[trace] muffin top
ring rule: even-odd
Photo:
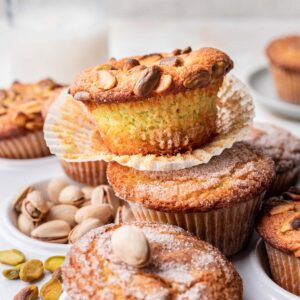
[[[107,63],[90,68],[81,73],[70,87],[70,92],[75,99],[86,102],[107,103],[112,103],[133,101],[146,99],[154,96],[180,92],[193,89],[205,87],[214,81],[223,79],[224,75],[232,69],[233,63],[229,57],[224,53],[214,48],[202,48],[193,52],[189,47],[183,50],[176,49],[170,53],[156,53],[140,56],[129,57],[119,60],[112,59]]]
[[[46,79],[32,84],[28,84],[17,82],[13,83],[9,89],[0,89],[0,138],[1,139],[22,135],[29,132],[43,129],[44,119],[42,113],[43,105],[52,98],[56,97],[61,90],[62,86],[50,79]]]
[[[151,257],[149,263],[141,268],[131,266],[120,260],[114,252],[111,239],[112,235],[121,225],[107,225],[93,230],[75,244],[68,253],[62,271],[64,286],[70,298],[75,300],[96,299],[154,299],[158,300],[173,299],[182,300],[187,299],[194,300],[205,299],[209,300],[226,299],[237,300],[242,298],[242,281],[230,262],[215,248],[209,244],[194,237],[182,229],[171,225],[150,223],[133,223],[129,225],[141,230],[147,238],[151,251]]]
[[[279,38],[271,42],[268,46],[266,50],[267,55],[269,58],[272,64],[290,71],[300,71],[300,36],[294,35],[295,36],[290,36]]]
[[[249,138],[246,140],[257,146],[262,147],[266,154],[270,156],[274,160],[276,168],[276,172],[279,173],[291,170],[292,169],[300,164],[300,139],[297,138],[289,132],[283,129],[269,124],[259,123],[255,123],[251,129]]]
[[[257,226],[257,230],[263,239],[272,246],[280,250],[289,254],[293,254],[297,257],[300,257],[300,186],[296,187],[291,187],[289,190],[278,197],[271,197],[266,203],[258,219]]]
[[[109,163],[107,173],[108,179],[118,197],[130,201],[137,202],[148,208],[161,211],[172,212],[204,212],[213,209],[224,208],[230,206],[235,203],[246,201],[254,197],[259,196],[263,191],[267,189],[273,178],[274,174],[274,165],[273,161],[262,153],[259,149],[244,142],[239,142],[234,144],[232,148],[224,150],[223,153],[218,156],[213,157],[208,163],[199,165],[191,168],[168,172],[140,171],[113,163]]]

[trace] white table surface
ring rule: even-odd
[[[300,20],[227,20],[218,21],[184,20],[162,20],[156,21],[148,20],[112,21],[109,28],[110,44],[110,56],[120,57],[133,54],[160,51],[166,51],[190,45],[196,48],[202,46],[216,46],[228,52],[235,62],[235,73],[244,80],[251,69],[266,62],[263,52],[265,44],[274,36],[289,32],[299,32]],[[10,195],[21,186],[51,177],[63,175],[62,171],[57,161],[54,158],[51,162],[10,168],[0,162],[0,210],[1,208],[1,199]],[[256,105],[256,120],[274,123],[288,129],[300,137],[300,123],[279,117]],[[0,86],[8,85],[12,79],[9,69],[9,63],[6,47],[0,47]],[[5,280],[0,275],[0,299],[9,300],[21,288],[22,284]],[[9,240],[5,239],[0,227],[0,249],[15,247]],[[29,258],[46,257],[47,253],[36,253],[32,251],[24,251]],[[0,20],[0,34],[6,35]]]

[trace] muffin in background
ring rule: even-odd
[[[247,141],[263,149],[265,153],[271,157],[275,163],[276,171],[276,175],[273,182],[268,191],[266,197],[270,197],[275,195],[279,195],[293,185],[296,184],[299,177],[300,169],[300,139],[293,135],[288,131],[273,125],[264,123],[255,123],[251,129],[250,134]]]
[[[274,40],[268,45],[266,49],[266,53],[270,62],[271,71],[279,97],[283,100],[292,103],[296,104],[300,104],[300,35],[293,35],[280,38]]]
[[[266,191],[274,178],[274,162],[257,148],[246,143],[238,142],[231,148],[226,150],[221,154],[212,158],[208,163],[199,165],[191,168],[168,172],[140,171],[113,163],[109,163],[107,171],[108,181],[118,197],[128,202],[136,219],[140,221],[148,221],[176,225],[185,229],[217,247],[227,256],[233,255],[243,249],[246,245],[253,230],[254,220]]]
[[[17,82],[13,83],[9,89],[0,89],[0,157],[4,158],[19,159],[23,159],[36,158],[50,155],[49,150],[44,140],[43,132],[44,118],[42,114],[42,110],[44,103],[56,97],[63,87],[50,79],[46,79],[38,82],[30,84]]]
[[[109,225],[100,227],[90,232],[75,244],[68,253],[62,270],[62,274],[65,290],[71,299],[149,299],[162,300],[169,299],[178,300],[182,299],[217,300],[241,300],[243,293],[242,280],[232,264],[213,246],[194,237],[182,229],[171,225],[151,223],[128,223],[124,225]],[[136,252],[140,256],[133,256]]]
[[[257,223],[256,227],[258,232],[261,236],[265,243],[267,253],[271,272],[273,280],[280,286],[294,294],[300,296],[300,210],[300,186],[296,187],[291,187],[289,190],[278,197],[273,197],[268,200],[264,206]]]

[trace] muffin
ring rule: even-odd
[[[280,98],[285,101],[296,104],[300,104],[300,36],[297,35],[293,36],[289,36],[277,39],[271,42],[266,49],[266,53],[268,57],[270,62],[272,75],[276,86],[277,92]]]
[[[50,155],[49,150],[44,140],[43,133],[43,129],[44,119],[42,115],[42,107],[45,102],[52,98],[56,97],[62,86],[49,79],[45,79],[33,84],[29,84],[14,82],[10,88],[0,90],[0,158],[22,159],[35,158]]]
[[[291,187],[288,192],[279,197],[272,197],[265,206],[258,220],[257,227],[257,231],[261,236],[265,243],[267,253],[271,272],[274,281],[282,287],[290,292],[300,296],[300,213],[300,187]]]
[[[112,60],[106,64],[96,66],[81,73],[70,87],[70,92],[74,99],[83,102],[90,112],[99,131],[104,144],[112,154],[121,155],[146,154],[165,155],[173,155],[195,149],[211,140],[216,133],[217,103],[217,95],[225,74],[231,70],[233,66],[231,59],[224,53],[216,49],[210,48],[204,48],[194,51],[189,48],[182,51],[178,50],[168,53],[160,53],[131,57],[120,60]]]
[[[224,150],[222,154],[214,157],[206,164],[202,164],[191,168],[168,172],[140,171],[113,163],[109,163],[107,171],[108,180],[118,197],[128,202],[137,221],[148,221],[173,224],[185,229],[217,247],[227,256],[235,254],[245,246],[253,230],[254,218],[266,191],[272,181],[274,174],[274,163],[260,151],[246,143],[238,142],[232,148]]]
[[[68,253],[62,271],[64,286],[69,298],[74,300],[97,299],[154,299],[158,300],[168,299],[181,300],[179,299],[234,300],[242,299],[242,281],[232,264],[215,248],[207,243],[196,238],[178,227],[151,223],[133,223],[129,225],[109,225],[98,228],[92,231],[76,243]],[[149,251],[150,256],[146,265],[138,267],[128,263],[132,257],[131,252],[123,253],[126,257],[120,258],[114,247],[114,235],[120,230],[126,229],[138,234],[139,240],[131,236],[130,240],[139,248],[146,247]],[[127,242],[124,237],[122,242]]]
[[[280,194],[296,183],[299,177],[300,165],[300,140],[289,132],[281,128],[268,124],[260,123],[256,123],[251,130],[249,138],[247,140],[257,146],[262,147],[266,154],[270,156],[275,163],[276,171],[276,175],[274,180],[267,193],[267,196],[279,195]]]

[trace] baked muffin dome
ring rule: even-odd
[[[224,75],[232,68],[233,63],[225,53],[213,48],[203,48],[195,51],[187,50],[168,53],[158,53],[141,56],[130,57],[117,61],[112,59],[109,63],[91,68],[81,73],[70,87],[70,92],[75,99],[81,101],[87,106],[93,117],[106,147],[114,154],[122,155],[141,154],[172,155],[194,149],[209,141],[216,134],[217,100],[217,93],[223,81]]]
[[[177,227],[152,223],[133,223],[129,224],[138,228],[143,231],[149,243],[151,250],[151,259],[149,264],[142,268],[132,267],[121,261],[114,253],[112,249],[111,237],[113,233],[121,225],[109,225],[101,227],[92,231],[72,247],[68,254],[62,271],[65,289],[70,299],[76,300],[95,299],[177,299],[202,299],[213,300],[226,299],[234,300],[242,299],[242,283],[240,277],[231,264],[216,248],[192,236],[183,230]]]
[[[274,163],[258,149],[244,142],[237,142],[232,148],[224,150],[224,152],[218,156],[214,157],[206,164],[202,164],[191,168],[168,172],[153,172],[140,171],[120,165],[116,163],[109,163],[107,171],[108,180],[116,193],[121,198],[125,200],[141,204],[145,207],[156,210],[170,212],[205,212],[214,209],[219,209],[229,207],[235,204],[246,201],[259,195],[269,187],[274,175]]]

